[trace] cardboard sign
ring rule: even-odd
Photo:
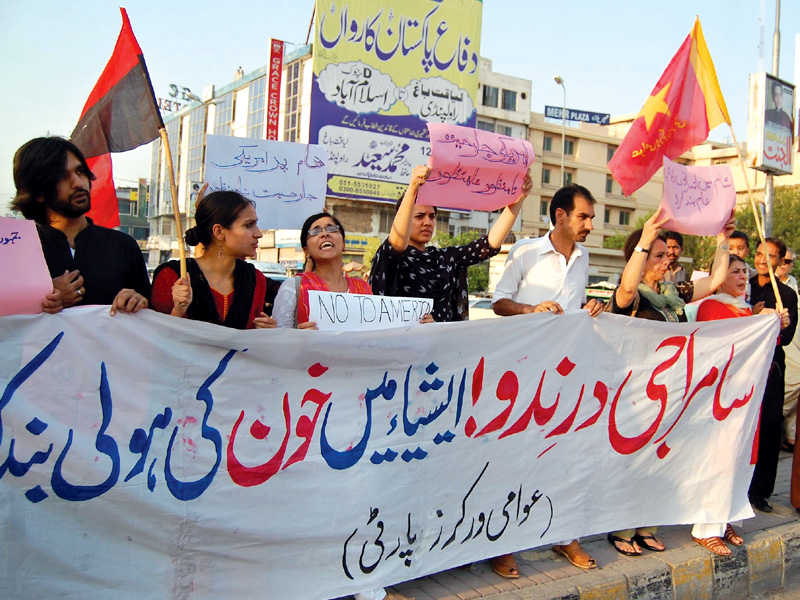
[[[481,130],[441,123],[428,123],[431,145],[431,156],[428,164],[432,171],[427,181],[419,190],[417,204],[442,207],[490,211],[505,207],[520,198],[525,177],[535,157],[531,144],[526,140],[508,137]]]
[[[0,315],[27,314],[34,314],[42,312],[42,303],[47,293],[53,292],[53,284],[43,254],[35,223],[31,221],[4,217],[0,217],[0,281],[4,282],[0,287]]]
[[[343,293],[309,290],[309,320],[317,323],[318,330],[345,331],[367,331],[420,325],[420,320],[427,314],[432,312],[434,300],[426,298],[413,298]]]
[[[692,235],[711,236],[718,234],[730,217],[736,202],[736,192],[730,167],[726,165],[696,167],[679,164],[663,157],[664,183],[661,205],[670,219],[663,227],[668,230]]]

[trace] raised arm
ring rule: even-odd
[[[494,248],[499,248],[510,232],[521,210],[524,201],[530,193],[532,186],[532,181],[529,171],[525,177],[520,195],[514,203],[506,207],[488,233],[488,243]]]
[[[424,184],[431,172],[427,166],[421,165],[414,167],[409,185],[402,199],[400,207],[396,213],[388,239],[393,249],[397,252],[401,253],[405,251],[408,246],[411,232],[411,224],[416,197],[420,186]]]
[[[659,208],[644,224],[642,234],[638,246],[643,248],[646,252],[634,252],[626,264],[621,279],[620,284],[615,292],[615,302],[618,307],[623,309],[629,307],[639,293],[637,289],[645,269],[649,249],[658,236],[659,230],[667,221],[666,217],[662,217],[663,209]]]
[[[729,264],[729,239],[735,228],[735,218],[732,212],[729,219],[723,227],[723,229],[717,236],[717,246],[710,275],[695,282],[692,300],[695,301],[705,298],[717,290],[723,283],[727,275]]]

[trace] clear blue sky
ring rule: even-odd
[[[764,68],[771,69],[775,0],[683,0],[655,2],[578,0],[560,3],[537,0],[485,0],[480,54],[493,60],[494,71],[532,80],[532,110],[542,112],[545,104],[561,106],[562,90],[552,79],[558,73],[565,81],[568,107],[616,115],[637,112],[699,14],[739,141],[746,139],[748,73],[759,71],[759,18],[764,14]],[[120,29],[120,15],[115,3],[98,0],[47,1],[43,0],[1,1],[0,6],[0,49],[3,90],[0,96],[0,215],[13,194],[12,161],[15,150],[29,138],[50,134],[70,136],[84,103],[111,54]],[[131,0],[126,5],[134,31],[143,50],[157,96],[167,97],[170,82],[186,86],[199,95],[206,84],[226,85],[239,65],[247,73],[267,63],[269,38],[274,37],[298,44],[304,44],[314,4],[313,0],[260,0],[175,2]],[[800,1],[782,0],[780,78],[794,81],[795,37],[800,31]],[[149,176],[149,151],[140,149],[113,158],[118,185]],[[728,136],[727,126],[713,131],[710,138],[724,142]]]

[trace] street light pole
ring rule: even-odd
[[[562,87],[563,93],[562,116],[562,133],[561,156],[561,183],[560,187],[565,185],[565,165],[564,167],[565,159],[565,133],[566,111],[566,91],[563,78],[558,75],[554,77],[555,82]]]

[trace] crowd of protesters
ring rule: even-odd
[[[517,199],[503,211],[488,234],[464,246],[440,248],[430,245],[436,222],[436,207],[417,204],[417,193],[430,174],[428,167],[415,167],[407,190],[399,201],[390,234],[374,256],[369,282],[343,275],[345,227],[334,215],[324,212],[308,217],[301,231],[301,244],[307,258],[304,272],[279,286],[242,259],[255,255],[261,233],[253,203],[235,192],[215,192],[201,198],[196,206],[196,225],[186,232],[185,243],[199,248],[186,262],[185,278],[177,261],[166,262],[155,271],[152,289],[138,244],[126,234],[94,225],[90,218],[92,173],[79,149],[64,139],[52,137],[32,139],[18,150],[14,159],[14,179],[17,191],[11,206],[36,223],[54,288],[41,305],[50,314],[81,304],[110,305],[110,312],[137,312],[147,307],[169,315],[241,329],[281,327],[316,330],[308,311],[308,290],[433,298],[434,309],[422,322],[467,320],[468,316],[467,268],[496,255],[512,228],[532,187],[529,174]],[[775,312],[782,322],[760,410],[757,460],[748,495],[753,508],[769,513],[780,449],[794,452],[790,502],[800,513],[800,452],[796,445],[797,398],[800,393],[800,347],[795,336],[798,313],[797,282],[789,273],[797,255],[780,240],[771,237],[756,245],[753,268],[745,264],[752,248],[746,235],[736,230],[732,216],[717,237],[713,264],[708,277],[691,280],[680,260],[685,242],[679,233],[659,231],[666,221],[658,211],[627,239],[624,249],[626,263],[620,282],[607,305],[585,298],[590,253],[582,244],[591,232],[595,200],[587,188],[572,184],[559,189],[550,203],[551,232],[540,238],[518,241],[511,249],[493,299],[494,312],[502,316],[546,311],[557,314],[585,308],[592,316],[607,312],[670,323],[687,321],[686,304],[707,298],[698,310],[698,320],[744,317],[765,312]],[[660,552],[666,549],[653,526],[610,532],[607,540],[622,554],[639,555],[645,550]],[[715,554],[730,554],[727,544],[740,545],[743,541],[730,524],[695,524],[693,539]],[[592,569],[598,566],[575,539],[556,543],[552,549],[578,568]],[[502,578],[520,577],[514,557],[510,554],[492,558],[491,567]],[[358,594],[358,599],[402,599],[401,595],[379,589]],[[776,276],[777,298],[770,278],[770,266]]]

